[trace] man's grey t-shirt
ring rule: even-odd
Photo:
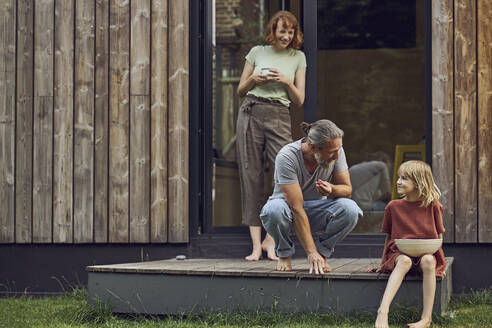
[[[299,183],[303,194],[304,201],[309,200],[315,200],[322,199],[323,196],[319,194],[316,188],[316,181],[319,179],[325,181],[331,182],[334,174],[342,172],[348,169],[345,154],[343,148],[339,149],[338,157],[329,168],[318,166],[312,175],[308,172],[304,164],[301,147],[302,139],[300,139],[284,146],[277,155],[275,163],[274,181],[275,185],[273,193],[270,199],[280,198],[284,197],[279,185],[285,185]]]

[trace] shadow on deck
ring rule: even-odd
[[[365,269],[380,264],[380,259],[339,258],[328,261],[333,271],[322,275],[313,275],[308,273],[308,262],[304,259],[294,259],[292,272],[280,272],[275,270],[275,262],[265,260],[252,263],[237,259],[206,259],[168,260],[123,264],[91,266],[87,267],[88,277],[89,303],[93,304],[99,301],[109,304],[113,312],[124,313],[168,314],[198,313],[203,312],[244,311],[321,312],[377,311],[388,278],[388,274],[366,273]],[[421,278],[417,276],[407,276],[393,303],[405,306],[420,307],[422,302],[422,285]],[[440,313],[446,312],[452,290],[452,269],[453,258],[447,258],[446,276],[442,279],[438,278],[434,311]]]

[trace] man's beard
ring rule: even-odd
[[[324,160],[321,159],[321,155],[315,151],[314,156],[316,160],[318,165],[324,168],[329,168],[333,165],[335,161],[334,159]]]

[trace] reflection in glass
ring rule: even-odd
[[[238,109],[241,102],[236,92],[246,55],[253,45],[263,44],[263,32],[269,15],[268,2],[263,0],[249,1],[239,1],[215,0],[215,30],[213,50],[213,143],[214,158],[213,169],[213,189],[212,193],[213,209],[213,226],[241,226],[241,198],[240,194],[238,170],[236,162],[236,138],[235,131]]]
[[[396,145],[412,145],[425,143],[425,91],[424,0],[357,0],[318,0],[318,51],[317,55],[318,71],[317,77],[318,117],[332,120],[345,131],[344,146],[354,186],[354,198],[363,209],[365,214],[354,231],[360,233],[376,233],[380,231],[385,203],[390,200],[387,193],[387,180],[391,181],[391,163],[394,158]],[[386,153],[389,161],[371,159],[371,155],[377,152]]]
[[[391,198],[391,183],[392,179],[390,173],[392,170],[392,162],[389,156],[383,152],[376,152],[371,154],[368,160],[354,165],[349,168],[350,177],[353,189],[352,198],[364,212],[373,211],[383,211]]]

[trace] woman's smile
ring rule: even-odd
[[[281,19],[280,19],[276,28],[275,32],[276,42],[277,46],[278,46],[282,48],[287,48],[290,44],[291,43],[294,36],[295,29],[291,26],[286,23]]]

